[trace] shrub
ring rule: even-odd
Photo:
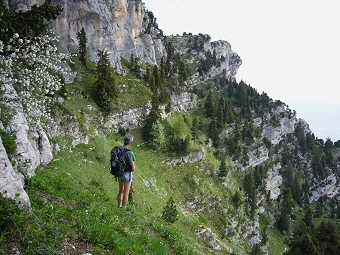
[[[166,205],[163,209],[162,218],[166,221],[172,223],[176,222],[178,218],[178,210],[176,205],[172,197],[171,196]]]
[[[233,201],[234,205],[236,208],[240,206],[242,202],[242,197],[240,192],[238,191],[236,191],[232,198],[232,203]]]
[[[7,229],[11,229],[12,227],[16,225],[14,221],[14,219],[20,219],[16,216],[23,213],[16,204],[15,201],[10,199],[6,198],[0,193],[0,228],[1,232]]]
[[[17,148],[17,145],[15,139],[15,135],[10,135],[5,132],[6,131],[0,130],[0,134],[2,141],[4,147],[8,155],[10,156],[14,155],[15,152]]]

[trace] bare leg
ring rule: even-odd
[[[123,198],[124,192],[124,184],[123,182],[119,182],[119,192],[117,198],[118,203],[118,207],[122,207]]]
[[[128,183],[123,183],[124,187],[123,188],[123,194],[124,192],[123,199],[123,205],[126,206],[128,204],[129,192],[131,184],[130,182],[126,182]]]

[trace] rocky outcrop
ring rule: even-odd
[[[76,51],[78,42],[76,36],[77,32],[84,26],[88,41],[88,48],[91,59],[97,61],[97,49],[106,50],[110,55],[110,60],[120,73],[122,70],[120,59],[122,57],[129,59],[132,54],[144,61],[154,65],[160,60],[164,53],[165,49],[162,41],[157,35],[161,32],[155,26],[151,26],[150,32],[145,33],[146,27],[151,22],[141,0],[108,0],[104,1],[90,0],[77,1],[59,0],[52,0],[51,3],[63,6],[63,12],[56,20],[51,23],[51,26],[60,37],[62,42],[61,46],[65,52]],[[26,11],[33,5],[45,2],[44,0],[8,0],[8,3],[13,9]]]
[[[143,117],[144,117],[149,114],[151,108],[151,104],[148,104],[143,107],[121,112],[110,116],[109,115],[108,119],[104,125],[104,127],[116,132],[120,129],[134,129],[139,127],[142,125]]]
[[[249,244],[253,246],[260,243],[262,239],[260,234],[260,230],[259,217],[257,216],[252,220],[245,218],[243,214],[239,208],[239,212],[229,219],[227,219],[228,223],[228,225],[224,227],[223,231],[225,235],[229,237],[231,241],[237,242],[240,238],[247,239],[249,240]]]
[[[340,185],[335,174],[332,174],[318,184],[311,188],[311,190],[312,194],[310,198],[310,202],[313,203],[318,201],[320,197],[325,196],[329,198],[333,198],[339,195],[340,193]]]
[[[19,206],[28,208],[30,210],[31,204],[30,206],[30,201],[28,196],[24,189],[24,176],[14,170],[10,161],[8,157],[5,149],[2,142],[1,137],[0,138],[0,192],[6,197],[15,200]]]
[[[192,109],[196,106],[197,102],[196,95],[187,92],[183,92],[183,93],[176,94],[178,93],[174,93],[171,95],[172,109],[173,111],[178,112],[187,112],[187,111]]]
[[[266,182],[266,191],[269,192],[270,192],[270,198],[274,200],[276,200],[281,193],[280,186],[282,185],[282,181],[283,181],[282,177],[279,173],[279,170],[282,168],[280,163],[276,165],[273,168],[269,170],[268,176]]]
[[[46,166],[52,159],[52,147],[44,130],[39,125],[31,128],[28,123],[24,115],[22,107],[18,99],[17,93],[13,86],[10,82],[5,82],[4,87],[6,92],[2,95],[0,103],[12,112],[13,115],[6,129],[15,134],[16,138],[17,149],[13,157],[17,164],[18,170],[26,176],[30,177],[35,175],[35,169],[41,165]]]
[[[225,245],[218,237],[210,228],[206,228],[202,227],[203,228],[198,229],[196,233],[197,238],[201,239],[208,243],[211,248],[216,252],[218,252],[222,251],[222,246],[228,253],[232,253],[233,251],[233,250]]]
[[[205,158],[204,152],[202,151],[197,151],[199,152],[188,154],[190,155],[185,156],[181,158],[172,160],[168,162],[165,163],[170,166],[175,166],[183,164],[191,164],[203,161]]]
[[[133,109],[114,114],[108,117],[107,121],[104,123],[104,127],[112,131],[116,132],[120,129],[127,129],[131,130],[142,126],[144,118],[150,113],[151,108],[151,104],[149,103],[142,107]],[[172,107],[173,111],[178,112],[186,112],[192,109],[196,106],[196,99],[194,95],[190,93],[184,92],[178,94],[174,92],[171,96]],[[169,115],[164,114],[165,117]]]
[[[269,153],[268,149],[264,146],[262,146],[256,150],[252,151],[249,156],[249,161],[248,166],[256,166],[261,164],[269,159]]]
[[[282,117],[284,118],[280,118],[278,127],[274,127],[273,125],[266,125],[263,127],[263,131],[262,136],[268,139],[271,143],[275,145],[279,143],[283,138],[289,134],[293,133],[295,130],[296,125],[298,121],[295,117],[291,118],[287,117]]]

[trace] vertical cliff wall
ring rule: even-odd
[[[122,71],[120,58],[123,57],[129,59],[131,54],[151,64],[155,64],[160,60],[164,53],[165,49],[160,35],[161,31],[154,26],[146,34],[145,31],[150,21],[149,16],[143,5],[142,0],[88,0],[80,1],[58,0],[52,0],[51,3],[63,6],[63,12],[56,20],[51,23],[52,28],[61,39],[62,47],[65,52],[71,52],[76,51],[78,43],[76,37],[77,32],[84,26],[88,41],[89,57],[93,60],[97,60],[97,53],[98,49],[107,51],[110,55],[111,62],[116,67],[118,71]],[[42,4],[45,0],[8,0],[8,6],[16,10],[27,11],[33,4]]]

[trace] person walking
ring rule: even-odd
[[[123,174],[119,176],[118,177],[119,186],[119,190],[117,198],[119,208],[124,207],[124,208],[127,206],[129,198],[129,194],[130,190],[132,184],[133,174],[136,170],[136,165],[135,163],[136,159],[135,155],[131,149],[134,138],[132,135],[128,134],[124,137],[124,159],[126,168]]]

